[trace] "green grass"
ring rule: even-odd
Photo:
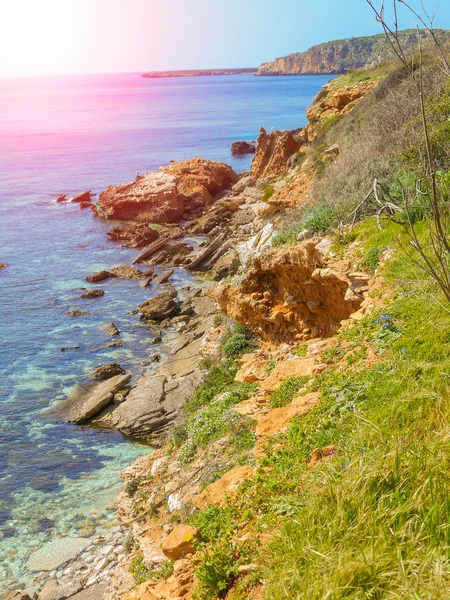
[[[282,382],[278,389],[271,395],[268,401],[269,405],[273,408],[279,408],[290,404],[298,392],[305,384],[309,379],[309,377],[291,377]]]
[[[244,326],[240,324],[236,324],[228,329],[222,337],[221,340],[221,350],[224,356],[231,358],[237,358],[246,352],[250,352],[256,348],[255,340],[253,334]]]
[[[261,199],[263,202],[267,202],[274,194],[275,192],[275,188],[273,184],[265,184],[263,192]]]

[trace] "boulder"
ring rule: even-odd
[[[71,597],[82,589],[82,584],[78,582],[73,581],[66,583],[61,583],[52,579],[47,582],[39,593],[38,600],[64,600]]]
[[[99,583],[93,585],[86,589],[85,589],[70,597],[71,600],[99,600],[103,599],[106,589],[106,583]],[[154,600],[149,598],[144,600]]]
[[[109,379],[118,375],[123,375],[127,373],[119,364],[115,363],[111,363],[103,365],[94,371],[91,376],[96,379],[105,380]]]
[[[213,201],[214,197],[237,181],[238,177],[232,169],[224,163],[202,160],[197,158],[192,160],[172,163],[166,167],[162,167],[155,173],[147,173],[136,181],[129,183],[109,187],[101,193],[95,210],[99,216],[121,220],[127,220],[139,217],[140,221],[156,223],[172,223],[180,221],[184,215],[191,213],[200,213]]]
[[[147,300],[139,306],[138,311],[142,314],[142,318],[155,321],[161,321],[174,315],[178,307],[178,301],[177,303],[178,294],[176,290],[168,290],[156,296]]]
[[[69,397],[66,408],[67,420],[74,423],[84,423],[99,412],[112,401],[114,394],[123,389],[130,381],[132,375],[117,375],[104,381],[97,383],[88,390],[76,391]]]
[[[58,203],[62,203],[67,201],[67,196],[65,194],[61,194],[63,195],[59,195],[56,199],[57,204]]]
[[[7,268],[8,265],[5,263],[0,263],[0,271],[1,271]]]
[[[85,202],[89,202],[90,204],[91,198],[91,191],[86,191],[77,195],[76,195],[69,200],[72,202],[76,203]]]
[[[294,136],[291,131],[271,131],[268,135],[265,129],[261,127],[257,143],[256,153],[251,166],[251,175],[256,178],[264,178],[277,176],[284,172],[287,168],[288,159],[295,153],[299,151],[301,144]]]
[[[103,325],[103,328],[107,334],[111,337],[114,337],[120,335],[120,330],[116,327],[114,323],[110,322]]]
[[[86,281],[96,283],[94,282],[99,282],[107,279],[111,276],[109,272],[105,270],[101,270],[101,271],[96,272],[86,277]]]
[[[196,549],[194,544],[195,540],[200,539],[200,532],[195,528],[184,524],[180,524],[175,527],[170,534],[166,537],[162,543],[161,548],[164,554],[171,560],[177,560],[182,558],[186,555],[195,553]]]
[[[256,142],[252,141],[253,142],[241,141],[237,141],[232,143],[231,150],[232,154],[237,157],[256,153]]]
[[[93,290],[86,290],[81,296],[81,298],[88,298],[86,299],[98,298],[104,296],[105,294],[104,290],[100,289],[95,289]]]

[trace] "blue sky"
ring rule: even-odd
[[[261,63],[297,51],[302,51],[315,44],[340,38],[379,33],[380,28],[365,0],[0,0],[0,21],[3,25],[0,40],[0,75],[34,75],[67,73],[116,72],[152,70],[257,66]],[[450,28],[450,0],[441,0],[442,5],[435,25]],[[401,21],[402,27],[415,27],[416,20],[406,15]],[[424,0],[427,9],[432,12],[438,7],[437,0]],[[420,7],[420,0],[410,0],[416,7]]]

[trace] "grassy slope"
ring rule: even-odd
[[[394,249],[394,256],[381,271],[381,290],[391,289],[388,306],[342,333],[342,341],[350,342],[357,349],[344,370],[333,365],[341,356],[330,354],[328,369],[315,379],[314,385],[321,393],[319,405],[306,416],[293,422],[288,433],[276,439],[276,445],[261,462],[256,479],[242,488],[239,501],[223,509],[210,509],[194,518],[210,545],[200,561],[200,571],[227,588],[237,572],[237,564],[256,560],[262,568],[237,584],[228,599],[245,600],[252,586],[263,580],[266,597],[272,600],[285,598],[314,599],[442,599],[450,597],[450,497],[449,493],[450,431],[450,311],[437,288],[404,252],[408,242],[400,226],[386,223],[380,233],[373,217],[365,217],[350,238],[364,242],[363,267],[374,271],[384,248]],[[394,190],[398,179],[408,177],[408,169],[416,170],[418,156],[404,150],[411,147],[412,137],[391,141],[414,121],[416,106],[412,101],[397,114],[398,130],[381,150],[377,139],[367,142],[365,137],[384,116],[388,105],[384,91],[363,103],[356,114],[344,118],[335,129],[325,134],[326,143],[341,142],[344,155],[343,166],[333,166],[317,187],[322,204],[278,236],[275,244],[294,243],[296,233],[307,224],[317,232],[327,231],[333,224],[333,215],[350,210],[355,203],[351,194],[362,195],[361,182],[354,178],[345,189],[334,187],[333,203],[322,203],[338,170],[359,168],[344,161],[354,144],[364,144],[363,160],[370,158],[377,169],[384,160],[384,182]],[[443,169],[448,163],[447,140],[449,90],[430,76],[429,113],[436,124],[436,146]],[[312,450],[332,444],[338,446],[339,455],[313,470],[307,466]],[[388,94],[404,94],[406,84],[398,73],[388,75]],[[245,520],[252,541],[238,545],[232,532]],[[342,251],[348,243],[348,236],[335,237],[335,251]],[[338,86],[350,85],[356,76],[351,73],[336,81]],[[379,355],[374,366],[366,359],[369,346]],[[205,586],[199,598],[214,598],[213,587]]]

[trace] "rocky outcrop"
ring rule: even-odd
[[[352,278],[327,266],[313,242],[305,242],[302,246],[272,249],[255,258],[240,287],[236,287],[230,284],[222,286],[214,294],[223,311],[252,330],[263,339],[278,342],[289,342],[333,335],[339,328],[342,321],[358,310],[363,300],[362,294],[357,291]]]
[[[241,141],[237,141],[232,143],[231,149],[232,155],[237,157],[255,153],[256,149],[256,143],[254,142]]]
[[[317,45],[309,49],[305,52],[295,53],[261,65],[256,73],[260,76],[328,74],[339,74],[350,70],[373,67],[395,57],[391,46],[384,33],[374,36],[350,38]],[[417,46],[417,32],[413,30],[400,31],[400,44],[404,50]],[[450,40],[450,32],[436,29],[436,34],[441,43]],[[428,37],[426,33],[422,30],[421,35],[426,45]]]
[[[301,144],[290,131],[271,131],[268,135],[265,129],[261,127],[257,143],[256,153],[251,166],[251,173],[254,178],[267,178],[279,175],[286,170],[289,158],[300,149]]]
[[[126,265],[122,265],[113,268],[109,270],[109,275],[116,278],[123,279],[136,280],[145,278],[151,275],[134,267]]]
[[[148,173],[133,182],[115,186],[111,186],[101,193],[95,210],[98,215],[107,218],[122,220],[139,218],[140,222],[167,223],[174,223],[189,215],[198,215],[202,213],[206,206],[210,205],[218,194],[228,188],[237,181],[238,177],[231,167],[223,163],[197,159],[172,163],[166,167],[161,167],[156,173]]]
[[[70,199],[70,202],[77,203],[89,203],[90,205],[92,195],[91,191],[86,191],[84,192],[79,194],[75,196]]]
[[[322,89],[324,95],[318,98],[314,104],[307,112],[307,116],[310,123],[314,124],[321,120],[340,115],[345,115],[353,108],[355,104],[379,83],[376,79],[371,81],[363,82],[350,87],[346,87],[335,90],[333,83],[325,85]]]

